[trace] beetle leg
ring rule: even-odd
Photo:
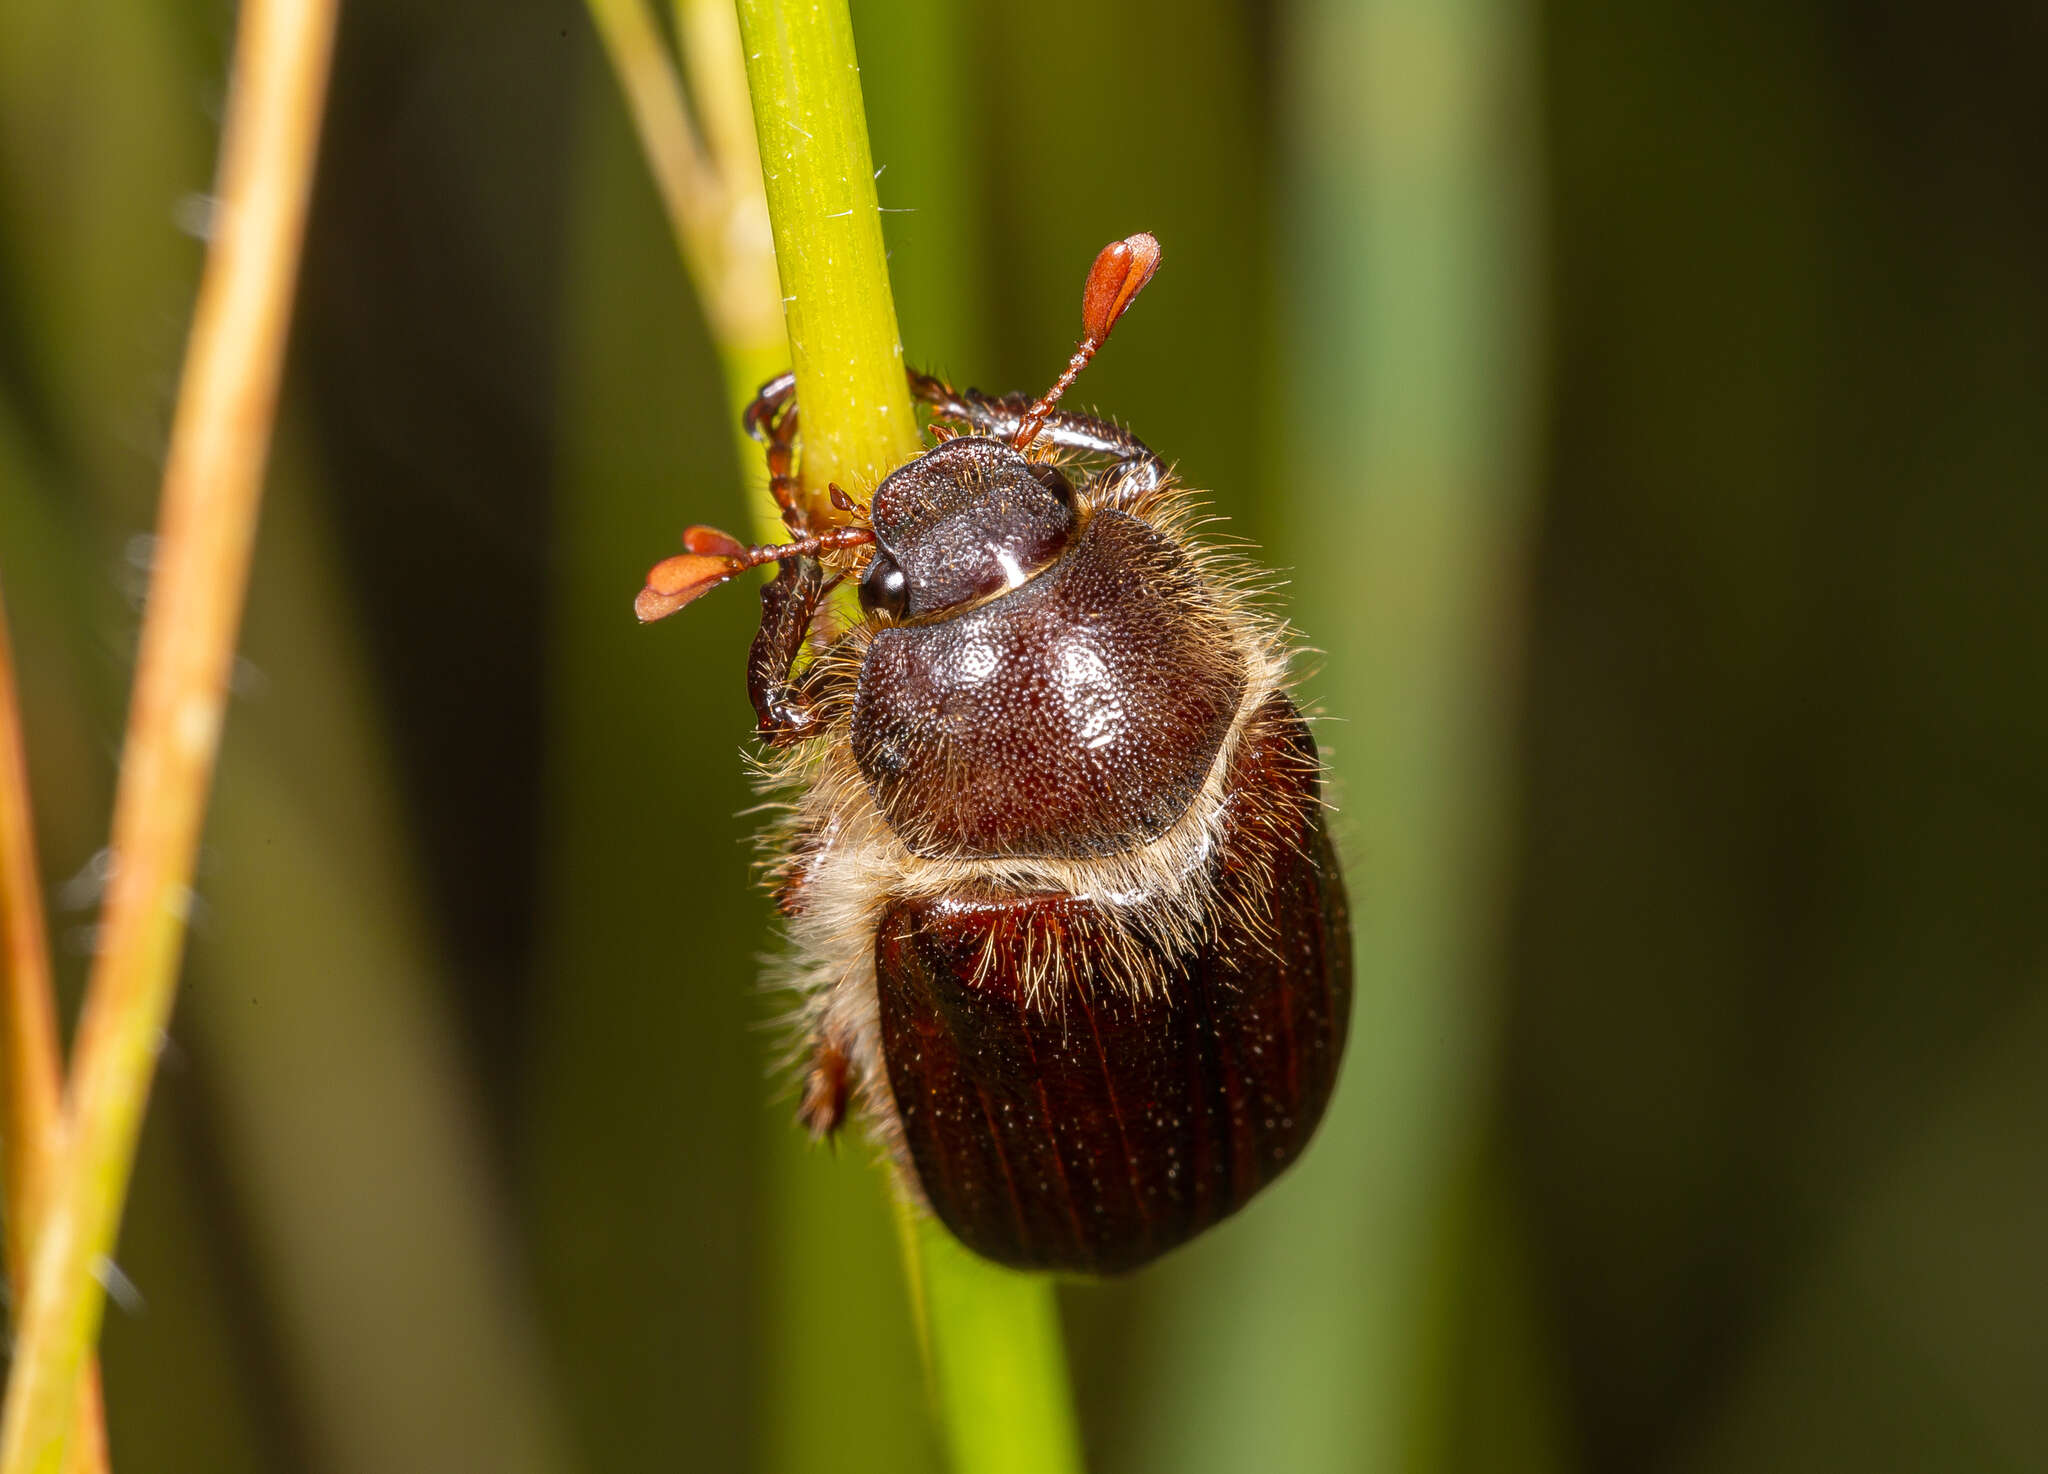
[[[761,589],[762,616],[748,658],[748,691],[757,716],[757,734],[773,745],[787,745],[815,734],[820,724],[817,713],[804,694],[801,681],[792,679],[791,671],[800,655],[818,607],[828,587],[821,565],[812,556],[780,559],[777,576]]]
[[[743,427],[750,436],[758,441],[765,441],[767,433],[764,427],[786,406],[793,400],[795,392],[795,377],[794,372],[786,371],[763,383],[756,395],[743,412]]]
[[[1157,455],[1131,432],[1109,421],[1078,413],[1058,412],[1046,417],[1038,438],[1071,451],[1112,457],[1114,463],[1094,479],[1096,487],[1114,486],[1120,497],[1152,489],[1165,481],[1166,467]],[[994,439],[1010,439],[1017,434],[1034,401],[1022,393],[995,397],[973,389],[959,392],[938,378],[911,369],[909,379],[913,396],[931,407],[937,417],[961,422]]]
[[[769,473],[769,489],[785,524],[797,532],[809,530],[799,495],[799,486],[793,465],[798,423],[794,373],[786,372],[764,383],[743,413],[742,422],[746,433],[764,446]]]
[[[844,1121],[850,1089],[851,1061],[846,1051],[835,1040],[821,1036],[815,1041],[810,1063],[806,1071],[798,1116],[799,1122],[814,1140],[825,1140],[834,1136]]]

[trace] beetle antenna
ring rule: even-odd
[[[1059,400],[1107,340],[1116,323],[1156,271],[1161,257],[1160,243],[1150,233],[1140,233],[1106,246],[1094,260],[1084,290],[1084,335],[1056,383],[1031,405],[1013,439],[1013,446],[1020,451],[1028,449],[1040,433]]]
[[[635,601],[635,613],[642,624],[664,618],[745,570],[787,558],[809,557],[871,544],[875,535],[867,526],[844,526],[787,543],[749,546],[715,528],[693,525],[682,534],[686,552],[664,560],[652,569]]]

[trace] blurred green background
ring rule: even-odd
[[[1360,926],[1361,991],[1341,1098],[1306,1161],[1235,1223],[1131,1280],[1062,1291],[1085,1434],[1098,1470],[2048,1470],[2048,292],[2048,14],[2034,0],[1734,2],[1049,0],[1025,10],[866,0],[855,11],[899,307],[911,361],[990,389],[1041,388],[1064,357],[1092,251],[1140,227],[1165,242],[1166,268],[1080,392],[1158,446],[1294,579],[1281,598],[1308,638]],[[744,519],[720,374],[586,13],[561,2],[352,0],[346,5],[277,451],[186,978],[130,1206],[104,1354],[116,1470],[929,1470],[938,1464],[879,1180],[859,1149],[808,1153],[792,1133],[756,964],[770,937],[749,873],[743,594],[639,630],[630,596],[685,522]],[[219,0],[16,0],[0,23],[0,566],[22,666],[42,852],[69,1006],[85,959],[165,433],[196,275],[233,10]]]

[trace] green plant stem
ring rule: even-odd
[[[4,1185],[6,1273],[13,1286],[26,1285],[53,1167],[62,1143],[62,1063],[47,932],[43,915],[22,717],[13,672],[12,645],[4,609],[0,606],[0,1087],[0,1185]],[[94,1474],[108,1466],[97,1366],[88,1368],[75,1411],[68,1467],[76,1474]]]
[[[50,961],[36,859],[22,727],[12,668],[11,642],[4,610],[0,607],[0,982],[4,982],[4,998],[0,998],[0,1069],[4,1069],[4,1132],[0,1132],[0,1176],[5,1183],[7,1273],[16,1286],[25,1282],[36,1220],[61,1135],[61,1064]]]
[[[762,1117],[779,1233],[770,1243],[774,1337],[763,1353],[762,1386],[774,1406],[759,1453],[763,1469],[809,1470],[832,1462],[852,1442],[872,1464],[909,1474],[935,1465],[939,1444],[919,1422],[920,1392],[931,1384],[909,1367],[912,1314],[902,1313],[886,1262],[894,1249],[884,1200],[890,1189],[857,1163],[825,1159],[802,1143],[779,1108]],[[620,0],[589,0],[689,274],[705,301],[705,319],[725,377],[730,424],[754,542],[780,542],[788,531],[768,490],[760,449],[743,430],[740,414],[764,382],[787,366],[789,353],[738,20],[731,0],[674,0],[673,14],[691,106],[680,105],[681,83],[648,13],[623,15]],[[708,158],[710,167],[689,173],[694,189],[679,190],[659,181],[665,158]],[[723,224],[704,229],[698,217],[723,212]],[[865,1362],[847,1356],[854,1345],[870,1355]]]
[[[725,375],[741,468],[758,466],[759,453],[738,422],[737,413],[785,363],[786,345],[774,256],[736,20],[730,0],[676,0],[673,11],[701,136],[684,101],[682,83],[647,0],[588,0],[588,8],[621,89],[684,266],[692,279]],[[748,503],[756,538],[777,541],[787,533],[763,481]]]
[[[0,1474],[61,1469],[79,1390],[105,1305],[96,1267],[110,1258],[181,957],[193,862],[217,748],[262,484],[312,174],[334,24],[332,3],[249,0],[241,11],[220,174],[218,224],[202,278],[166,468],[156,571],[145,618],[113,827],[114,866],[78,1041],[63,1149],[47,1195],[0,1428]]]
[[[922,449],[909,398],[887,265],[848,8],[843,0],[741,0],[739,11],[790,352],[802,417],[802,473],[805,492],[822,523],[837,520],[824,496],[830,482],[861,494]]]
[[[643,0],[589,0],[620,81],[686,265],[699,288],[736,408],[780,365],[781,340],[760,333],[758,306],[782,309],[802,413],[804,491],[814,521],[836,521],[825,492],[833,482],[862,493],[921,448],[906,386],[849,18],[845,4],[742,3],[738,6],[755,129],[732,127],[736,94],[724,69],[729,40],[718,0],[677,0],[676,15],[697,108],[710,142],[709,155],[692,128],[673,66]],[[965,1474],[1012,1470],[1054,1474],[1082,1467],[1051,1281],[1007,1272],[973,1257],[898,1196],[900,1238],[938,1409],[955,1468]],[[763,183],[781,291],[765,291],[758,275],[730,254],[744,246]],[[756,532],[771,540],[783,534],[773,507],[756,497]]]
[[[952,1467],[961,1474],[1043,1474],[1083,1468],[1079,1434],[1067,1389],[1065,1354],[1056,1302],[1049,1278],[1004,1271],[971,1254],[929,1215],[897,1195],[897,1215],[935,1397]]]
[[[828,516],[825,488],[834,481],[859,495],[920,450],[890,286],[850,19],[844,0],[740,0],[740,20],[802,423],[802,474],[809,503]],[[998,1269],[970,1255],[916,1209],[902,1208],[904,1247],[941,1418],[957,1474],[1021,1471],[1056,1474],[1082,1467],[1051,1280]]]
[[[719,303],[707,313],[725,377],[740,466],[749,486],[748,505],[757,541],[781,541],[788,532],[768,491],[760,452],[740,424],[739,415],[765,382],[785,367],[788,353],[768,209],[754,131],[741,38],[732,0],[676,0],[673,11],[690,92],[721,191],[722,220],[717,242]]]

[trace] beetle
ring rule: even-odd
[[[803,1063],[800,1122],[823,1139],[859,1111],[918,1199],[974,1252],[1014,1267],[1107,1275],[1140,1266],[1237,1210],[1301,1154],[1329,1100],[1345,1039],[1352,986],[1346,895],[1324,821],[1319,753],[1289,690],[1287,629],[1261,606],[1252,569],[1194,535],[1193,496],[1143,442],[1111,421],[1057,410],[1058,401],[1159,265],[1158,241],[1141,233],[1102,250],[1084,287],[1084,338],[1046,395],[990,397],[911,371],[910,389],[930,412],[932,447],[887,475],[864,501],[831,486],[838,524],[813,527],[797,493],[798,416],[793,375],[772,379],[745,413],[793,541],[752,548],[713,528],[688,528],[682,553],[655,566],[635,605],[642,621],[661,618],[747,568],[776,563],[746,667],[768,785],[786,804],[768,839],[770,881],[787,928]],[[853,580],[860,617],[835,613],[828,596]]]

